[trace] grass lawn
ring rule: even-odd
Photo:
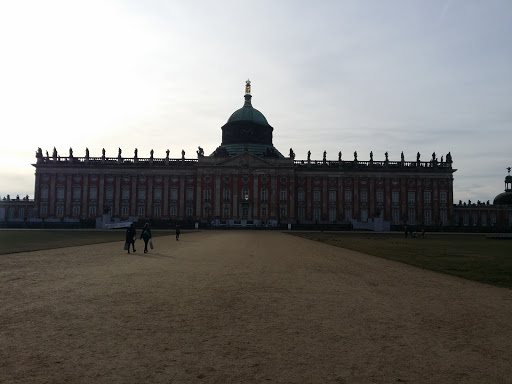
[[[124,243],[125,237],[126,229],[94,230],[61,229],[49,230],[36,230],[2,229],[0,232],[0,255],[4,254],[58,248],[74,246],[119,241]],[[174,230],[152,230],[152,236],[155,237],[169,235],[174,235]],[[137,238],[139,238],[142,229],[137,229]]]
[[[290,232],[290,234],[384,258],[431,270],[449,274],[472,280],[503,287],[512,288],[512,240],[496,239],[488,239],[486,235],[476,234],[428,234],[424,238],[405,238],[402,233],[381,234],[377,233],[322,233],[314,232],[294,233]]]

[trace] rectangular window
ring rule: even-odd
[[[122,193],[122,199],[125,200],[129,200],[130,195],[130,191],[129,188],[123,188]]]
[[[395,208],[394,208],[392,212],[393,222],[393,224],[398,225],[400,222],[400,218],[399,209]]]
[[[157,188],[156,190],[155,188],[155,202],[161,202],[162,198],[162,190],[161,188]]]
[[[91,216],[95,216],[96,214],[96,206],[90,206],[89,209],[89,215]]]
[[[426,205],[430,205],[431,203],[431,192],[429,191],[425,191],[424,194],[424,204]]]
[[[398,204],[399,202],[399,191],[392,191],[392,203],[394,204]]]
[[[472,225],[474,226],[478,225],[478,213],[474,212],[473,211],[472,218]]]
[[[464,212],[463,215],[463,225],[465,226],[469,225],[469,214],[466,212]]]
[[[73,188],[73,198],[75,201],[79,201],[81,198],[81,189],[80,187],[77,187]]]
[[[178,188],[173,187],[172,189],[171,187],[171,201],[177,201],[178,199]]]
[[[186,216],[190,217],[191,216],[193,215],[193,208],[189,206],[187,207],[186,208]]]
[[[113,200],[113,188],[111,187],[107,187],[106,190],[106,199],[110,201],[111,200]]]
[[[317,203],[321,202],[320,201],[320,192],[319,190],[315,190],[313,193],[314,198],[314,202]]]
[[[145,216],[145,210],[144,206],[139,206],[138,209],[138,215],[141,216]]]
[[[225,218],[229,218],[230,216],[230,208],[229,206],[225,206],[223,210],[223,217]]]
[[[305,211],[304,207],[299,207],[298,210],[298,216],[299,220],[303,221],[305,217]]]
[[[280,217],[282,218],[286,218],[287,216],[287,207],[281,207],[280,210]]]
[[[41,205],[41,214],[42,216],[46,216],[47,214],[47,206],[45,205]]]
[[[57,214],[59,215],[63,215],[64,213],[64,206],[60,205],[58,205],[57,208]]]
[[[207,188],[204,189],[204,201],[208,202],[211,201],[211,189],[207,187]]]
[[[298,193],[298,202],[303,203],[305,199],[305,194],[304,190],[299,190]]]
[[[482,226],[486,226],[487,224],[487,217],[486,213],[482,213],[481,218]]]
[[[494,226],[496,223],[496,213],[491,213],[490,216],[490,224]]]
[[[431,225],[431,210],[425,210],[424,213],[424,224],[428,226]]]
[[[186,196],[186,200],[189,201],[193,201],[194,195],[193,190],[190,186],[189,188],[187,188]],[[190,216],[192,215],[188,215],[186,216]]]
[[[329,210],[329,219],[331,222],[335,222],[336,220],[336,208],[332,207]]]
[[[352,209],[350,208],[346,208],[345,211],[345,217],[346,221],[350,221],[352,218]]]
[[[415,225],[415,211],[414,209],[410,209],[408,213],[409,213],[408,218],[409,218],[408,223],[408,224],[413,225]]]
[[[141,187],[138,191],[138,197],[139,201],[145,201],[146,199],[146,189],[142,188]]]
[[[267,209],[266,207],[262,207],[261,210],[261,215],[262,217],[266,217],[267,215]]]
[[[96,200],[97,198],[97,188],[96,186],[92,186],[89,191],[90,193],[89,199],[92,200]]]
[[[329,202],[332,203],[336,203],[336,190],[330,190],[329,193]]]
[[[283,189],[280,190],[280,200],[283,201],[287,201],[287,190],[283,188]]]
[[[314,208],[314,220],[316,221],[320,220],[320,209],[318,208]]]
[[[440,194],[440,203],[443,204],[447,204],[447,192],[445,191],[441,191]]]
[[[176,216],[177,214],[177,206],[173,205],[170,208],[170,216]]]
[[[48,192],[48,187],[43,187],[41,190],[41,199],[45,199],[44,200],[48,199],[48,195],[49,191]]]
[[[362,208],[364,209],[361,209],[361,221],[363,222],[367,222],[368,220],[368,210],[366,208]]]
[[[24,219],[24,208],[19,208],[18,213],[18,219]]]
[[[155,208],[154,206],[154,213],[155,217],[160,217],[161,213],[161,208],[160,206],[156,206]]]
[[[409,191],[408,194],[408,204],[412,205],[415,204],[415,192],[413,191]]]
[[[361,203],[367,203],[367,191],[361,191]]]
[[[59,187],[57,190],[57,199],[60,200],[64,200],[65,191],[64,187]]]
[[[345,203],[351,203],[352,191],[345,191]]]
[[[377,202],[378,204],[382,204],[383,202],[383,191],[377,191]]]
[[[80,215],[80,206],[76,205],[74,205],[73,208],[73,215],[76,216]]]
[[[123,216],[127,216],[129,211],[127,206],[123,206],[122,209],[122,214]]]
[[[444,209],[440,211],[441,226],[442,225],[446,225],[447,223],[447,210],[444,210]]]

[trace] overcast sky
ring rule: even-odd
[[[374,160],[383,160],[386,150],[391,161],[398,161],[403,150],[406,161],[415,161],[417,151],[426,162],[434,151],[439,159],[450,151],[454,162],[454,200],[490,200],[503,191],[506,167],[511,166],[512,120],[512,1],[452,0],[255,1],[61,1],[31,1],[2,1],[0,7],[0,196],[34,196],[35,151],[40,147],[51,154],[54,146],[63,157],[73,148],[74,156],[84,156],[87,146],[91,156],[100,156],[103,147],[107,156],[116,157],[119,146],[127,158],[138,148],[139,157],[148,157],[152,148],[156,157],[164,157],[168,148],[172,157],[180,157],[182,148],[192,158],[199,145],[210,155],[221,142],[221,129],[231,114],[243,106],[245,79],[252,80],[252,103],[274,128],[274,145],[286,156],[292,147],[298,159],[305,159],[310,149],[313,159],[321,159],[325,149],[328,159],[336,160],[340,150],[348,161],[356,150],[362,162],[373,150]]]

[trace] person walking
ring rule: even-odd
[[[126,242],[128,245],[127,253],[130,253],[130,245],[132,248],[134,253],[136,250],[134,244],[135,244],[136,236],[136,230],[134,224],[135,223],[131,223],[130,227],[127,228],[126,235]]]
[[[148,243],[152,237],[150,227],[149,228],[149,223],[146,223],[143,228],[142,231],[140,238],[144,240],[145,245],[144,249],[144,253],[146,253],[148,252],[147,245],[148,247]]]
[[[178,225],[176,225],[176,241],[180,240],[179,239],[180,233],[180,226]]]

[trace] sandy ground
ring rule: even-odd
[[[512,291],[463,280],[276,232],[238,231],[211,231],[183,235],[178,243],[172,236],[155,238],[155,249],[146,255],[139,240],[137,252],[128,255],[122,250],[123,242],[6,255],[0,256],[0,383],[9,383],[406,383],[512,383]]]

